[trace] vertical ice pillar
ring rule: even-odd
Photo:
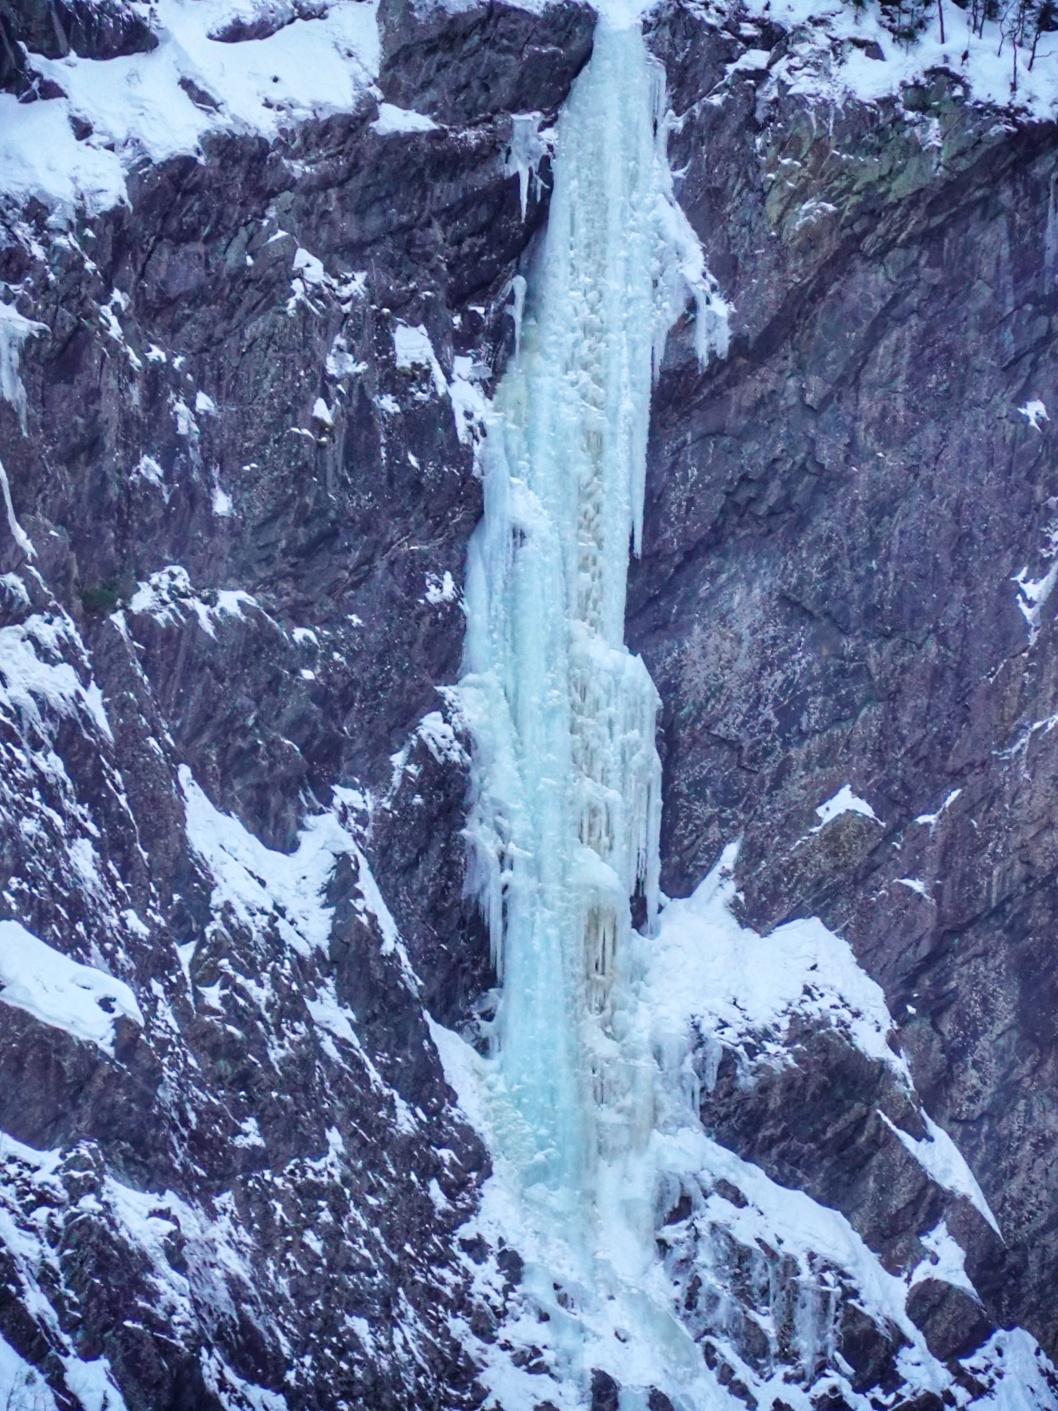
[[[655,745],[656,691],[644,666],[623,644],[628,556],[640,539],[652,378],[669,325],[695,299],[699,356],[725,340],[726,311],[703,267],[700,249],[673,197],[661,118],[663,85],[638,28],[599,23],[592,60],[577,81],[559,122],[549,224],[530,277],[520,345],[496,394],[484,458],[485,513],[470,548],[466,595],[468,618],[464,695],[475,738],[471,818],[472,885],[486,913],[502,985],[495,1049],[506,1100],[500,1137],[525,1179],[555,1206],[576,1204],[589,1187],[597,1161],[642,1121],[615,1004],[627,960],[631,896],[643,892],[649,925],[657,908],[660,767]]]

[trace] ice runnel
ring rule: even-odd
[[[466,593],[468,622],[463,695],[475,738],[470,883],[486,914],[502,988],[495,1028],[495,1055],[504,1093],[503,1142],[525,1185],[568,1217],[571,1231],[583,1216],[599,1160],[650,1128],[650,1086],[635,1082],[632,1025],[621,1018],[620,988],[629,962],[630,898],[641,892],[649,929],[657,912],[660,766],[655,746],[656,691],[645,667],[623,644],[628,551],[639,547],[652,381],[669,327],[693,300],[699,357],[726,346],[726,309],[705,269],[696,239],[674,200],[667,161],[662,70],[650,57],[638,26],[599,22],[592,59],[577,81],[558,124],[549,223],[529,279],[517,350],[496,394],[484,454],[484,516],[470,547]]]

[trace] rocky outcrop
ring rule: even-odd
[[[52,239],[45,208],[28,206],[5,228],[0,273],[33,323],[15,365],[23,393],[0,407],[12,520],[0,517],[3,806],[0,881],[3,911],[55,949],[124,979],[139,999],[140,1022],[119,1018],[106,1042],[85,1042],[63,1017],[8,982],[0,1032],[5,1229],[0,1335],[22,1365],[10,1405],[97,1406],[104,1391],[132,1411],[255,1407],[473,1405],[483,1394],[451,1322],[474,1309],[458,1235],[488,1161],[447,1091],[422,1012],[453,1018],[490,982],[480,927],[462,899],[463,755],[436,688],[457,676],[463,627],[459,598],[466,539],[481,510],[473,463],[482,396],[510,338],[506,286],[544,210],[534,190],[523,219],[507,109],[553,13],[564,46],[543,56],[552,104],[560,101],[587,52],[588,13],[562,7],[525,24],[520,10],[490,16],[494,50],[457,26],[428,64],[438,95],[462,72],[480,84],[471,109],[413,131],[386,131],[377,104],[400,98],[431,42],[405,24],[398,57],[355,111],[291,128],[279,143],[218,131],[199,160],[179,157],[130,174],[129,202]]]
[[[34,75],[31,54],[59,58],[72,53],[91,59],[106,59],[152,50],[158,42],[154,32],[140,9],[124,0],[9,0],[0,14],[0,90],[12,91],[24,101],[55,96],[54,90]]]
[[[882,982],[926,1110],[955,1136],[995,1210],[1005,1245],[970,1237],[975,1282],[999,1323],[1021,1322],[1054,1351],[1054,1172],[1047,1157],[1055,1132],[1052,919],[1053,836],[1047,820],[1054,662],[1047,602],[1052,528],[1050,427],[1029,413],[1055,384],[1054,125],[1005,122],[969,102],[952,76],[939,72],[878,107],[854,101],[808,111],[777,74],[791,41],[765,25],[752,42],[768,52],[753,69],[729,70],[747,35],[722,37],[685,11],[667,12],[653,30],[682,120],[671,141],[675,165],[686,165],[681,197],[737,316],[731,357],[703,380],[684,356],[673,357],[658,386],[644,554],[633,575],[629,638],[644,654],[664,701],[665,805],[664,886],[679,895],[695,884],[726,841],[743,838],[736,875],[745,917],[760,930],[794,916],[818,915],[851,941],[864,967]],[[873,1245],[927,1227],[890,1170],[870,1083],[810,1041],[795,1070],[730,1099],[715,1116],[724,1138],[777,1177],[845,1210]],[[872,811],[818,812],[847,785]],[[844,1094],[836,1110],[820,1110],[821,1085]]]

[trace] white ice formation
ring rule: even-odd
[[[704,265],[700,247],[674,197],[667,159],[663,77],[636,24],[601,21],[593,54],[558,123],[549,224],[530,277],[517,350],[495,398],[484,454],[485,514],[471,544],[466,589],[468,628],[462,697],[474,731],[471,885],[485,911],[503,989],[493,1033],[490,1113],[498,1154],[516,1174],[522,1200],[537,1231],[559,1242],[566,1282],[624,1302],[653,1260],[653,1191],[628,1175],[654,1131],[654,1068],[637,994],[638,949],[631,908],[638,897],[646,932],[654,928],[659,899],[660,764],[655,745],[656,690],[641,659],[623,641],[629,551],[639,552],[652,384],[669,330],[692,305],[698,359],[726,352],[727,309]],[[638,1311],[649,1321],[655,1309],[647,1298]]]

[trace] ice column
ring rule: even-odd
[[[528,1187],[537,1187],[555,1206],[572,1205],[587,1191],[599,1158],[650,1124],[649,1091],[634,1083],[616,997],[627,961],[631,896],[642,893],[649,928],[657,909],[660,767],[655,745],[656,691],[644,665],[623,643],[628,556],[640,543],[652,379],[668,328],[693,303],[699,357],[726,345],[726,309],[704,267],[696,239],[674,200],[665,150],[662,76],[637,29],[599,22],[592,59],[577,81],[558,124],[549,223],[530,274],[519,347],[497,391],[484,454],[484,516],[470,546],[466,595],[468,619],[463,696],[474,734],[470,885],[485,909],[502,986],[494,1049],[506,1097],[504,1143]]]

